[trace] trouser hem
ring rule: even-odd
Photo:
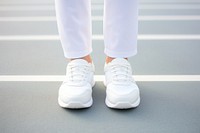
[[[126,58],[134,56],[137,54],[137,50],[127,51],[125,52],[124,50],[123,52],[119,51],[113,51],[106,49],[105,48],[104,52],[107,56],[117,58]]]
[[[93,50],[91,48],[90,50],[84,51],[80,51],[76,52],[78,51],[70,52],[64,52],[65,59],[66,58],[80,58],[88,55],[92,53]]]

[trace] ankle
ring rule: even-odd
[[[83,57],[77,58],[71,58],[70,61],[77,59],[82,59],[87,61],[88,63],[92,63],[92,59],[90,55],[88,55]]]
[[[106,64],[110,63],[113,59],[117,59],[116,58],[107,56],[105,60]],[[129,59],[127,58],[123,58],[127,60]]]

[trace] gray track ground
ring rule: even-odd
[[[115,110],[107,108],[104,102],[105,98],[105,88],[102,82],[97,82],[93,90],[94,105],[89,109],[77,110],[64,109],[58,106],[57,99],[58,88],[62,82],[4,82],[0,81],[0,132],[3,133],[89,133],[190,133],[200,133],[200,103],[200,82],[138,82],[141,92],[141,103],[138,108],[129,110]],[[2,21],[14,17],[41,17],[48,16],[55,17],[54,4],[54,0],[0,0],[0,76],[5,75],[64,75],[67,62],[63,55],[63,52],[59,40],[44,40],[36,41],[30,40],[26,41],[18,40],[2,40],[2,38],[20,35],[25,37],[31,35],[58,35],[56,21]],[[200,39],[195,40],[193,39],[185,40],[184,38],[176,40],[138,40],[138,53],[135,57],[128,59],[133,67],[133,73],[137,75],[200,75]],[[140,16],[171,16],[175,15],[182,16],[200,16],[200,0],[140,0]],[[200,35],[200,19],[186,20],[165,20],[139,21],[139,35],[150,35],[154,34],[161,35]],[[103,54],[104,46],[103,40],[93,40],[93,51],[92,55],[96,68],[96,75],[103,75],[103,68],[105,55]],[[93,0],[91,4],[95,7],[92,10],[93,17],[102,16],[103,12],[103,0]],[[103,31],[103,24],[101,20],[92,21],[93,31],[93,35],[102,35]],[[40,8],[45,6],[47,10]],[[37,8],[42,10],[36,10]],[[159,8],[164,7],[165,9]]]

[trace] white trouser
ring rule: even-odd
[[[105,5],[104,6],[104,38],[105,47],[104,51],[107,56],[114,57],[127,57],[134,56],[137,52],[137,44],[138,22],[138,0],[104,0]],[[82,57],[88,55],[92,52],[92,41],[91,18],[91,0],[55,0],[58,29],[63,50],[65,58],[77,58]]]

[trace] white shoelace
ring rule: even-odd
[[[125,82],[129,82],[133,81],[132,75],[132,71],[129,65],[121,64],[114,64],[116,65],[112,65],[110,69],[112,70],[110,70],[113,76],[113,81],[121,82],[121,83]]]
[[[89,70],[89,66],[87,65],[69,65],[68,68],[69,68],[67,73],[68,77],[68,80],[71,82],[80,82],[85,81],[87,77],[85,76],[87,75]]]

